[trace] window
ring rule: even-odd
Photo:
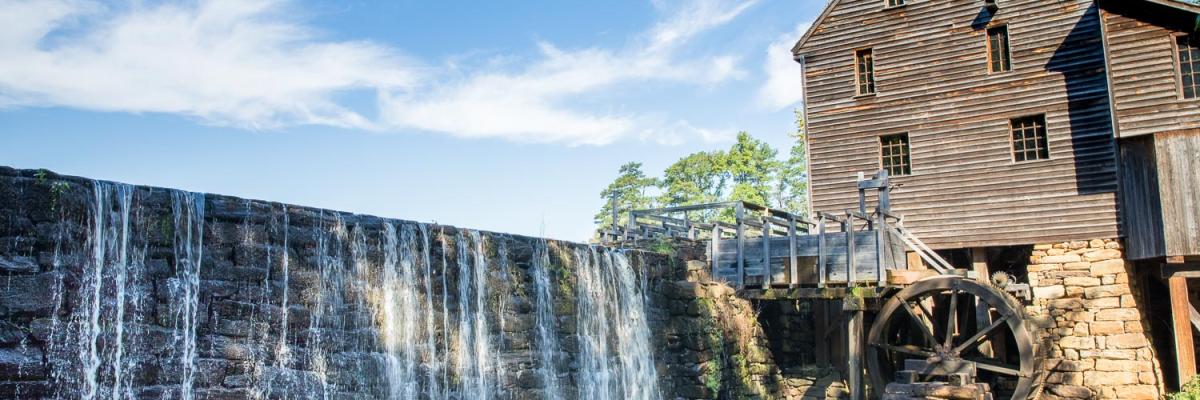
[[[905,0],[886,0],[886,7],[896,7],[905,5]]]
[[[881,168],[887,171],[890,176],[911,175],[909,139],[907,134],[895,134],[895,135],[880,136],[881,156]]]
[[[857,95],[865,95],[875,93],[875,85],[873,69],[873,58],[872,49],[864,49],[855,51],[855,71],[857,91]]]
[[[1049,151],[1047,143],[1045,115],[1038,115],[1013,119],[1010,123],[1014,161],[1021,162],[1045,159],[1049,159]]]
[[[1177,42],[1180,78],[1183,97],[1189,99],[1200,98],[1200,36],[1196,35],[1189,36],[1181,36],[1177,38]]]
[[[1008,30],[1006,26],[998,26],[987,29],[987,35],[988,39],[987,43],[990,73],[1003,72],[1011,70],[1011,66]]]

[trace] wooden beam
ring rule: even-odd
[[[906,251],[907,265],[907,269],[912,270],[928,270],[928,266],[924,262],[919,253],[912,251]]]
[[[1190,317],[1191,307],[1188,295],[1187,279],[1182,277],[1170,277],[1168,281],[1173,327],[1177,371],[1180,384],[1189,382],[1192,377],[1196,375],[1196,366],[1192,335],[1192,329]]]
[[[990,274],[987,262],[987,248],[981,247],[971,248],[972,264],[972,268],[976,275],[976,280],[985,283],[990,281]],[[977,298],[975,300],[975,312],[977,329],[981,330],[989,326],[992,321],[990,309],[987,303]],[[982,355],[989,357],[992,356],[993,351],[990,341],[982,344],[978,347]]]
[[[852,310],[846,311],[848,314],[846,330],[847,344],[847,384],[850,394],[850,400],[865,400],[865,386],[863,380],[862,358],[863,354],[863,342],[864,314],[862,310]]]

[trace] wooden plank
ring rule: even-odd
[[[847,336],[847,385],[850,392],[850,400],[861,400],[865,399],[865,387],[863,379],[863,346],[864,314],[862,310],[848,311],[846,332]]]
[[[788,226],[789,256],[790,273],[789,278],[790,286],[794,287],[798,286],[799,282],[798,270],[799,266],[798,264],[799,260],[797,250],[797,240],[796,219],[791,219]]]
[[[815,343],[815,359],[817,367],[823,368],[830,366],[830,351],[829,340],[827,335],[828,325],[828,308],[831,301],[823,300],[818,300],[811,303],[813,310],[816,325],[815,330],[816,336],[814,339]]]
[[[1182,277],[1168,278],[1168,283],[1173,326],[1174,346],[1176,357],[1176,366],[1179,382],[1188,382],[1196,373],[1196,361],[1194,352],[1190,314],[1191,307],[1188,297],[1187,279]]]
[[[739,202],[736,206],[735,214],[736,222],[736,229],[737,251],[738,255],[737,262],[738,275],[736,280],[738,289],[744,288],[745,284],[745,246],[744,211],[743,204]]]
[[[715,224],[712,228],[712,234],[710,248],[710,257],[712,266],[712,279],[718,279],[720,245],[721,227]]]
[[[774,272],[771,266],[771,250],[770,246],[771,242],[770,238],[771,230],[771,225],[770,221],[764,221],[764,225],[762,229],[762,234],[763,240],[761,240],[763,252],[762,257],[763,266],[762,271],[763,277],[761,285],[763,289],[769,289],[774,279]]]
[[[906,251],[906,265],[909,270],[928,270],[928,267],[923,261],[919,254],[913,251]]]
[[[929,270],[903,270],[894,269],[886,271],[887,277],[887,283],[890,285],[909,285],[919,280],[938,275],[937,271]]]
[[[972,268],[976,275],[977,280],[985,283],[990,281],[990,274],[987,259],[987,248],[979,247],[971,248]],[[974,306],[976,321],[976,328],[980,330],[984,329],[993,323],[990,308],[987,303],[976,298]],[[984,343],[979,346],[979,350],[984,356],[991,357],[993,353],[990,341]]]

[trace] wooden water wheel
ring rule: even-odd
[[[877,394],[903,370],[910,374],[913,369],[921,370],[920,380],[936,380],[952,373],[968,372],[974,381],[989,384],[995,399],[1028,399],[1035,386],[1037,366],[1040,362],[1035,352],[1035,342],[1025,326],[1025,316],[1021,303],[996,287],[958,276],[937,276],[919,281],[899,291],[883,305],[868,333],[866,355],[870,383]]]

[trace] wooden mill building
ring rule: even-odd
[[[1037,319],[1046,354],[1044,395],[1060,398],[1157,398],[1195,375],[1196,365],[1191,335],[1200,318],[1192,308],[1187,278],[1200,276],[1200,128],[1200,3],[1181,0],[832,0],[792,51],[803,67],[805,110],[809,138],[812,206],[823,211],[856,207],[855,184],[861,175],[887,169],[894,185],[892,207],[912,231],[956,263],[982,274],[1004,271],[1033,286],[1034,299],[1026,311]]]

